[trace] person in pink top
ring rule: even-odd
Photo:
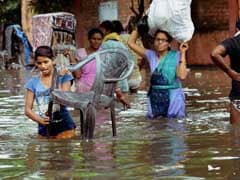
[[[76,53],[76,57],[74,57],[73,53],[70,51],[69,50],[64,53],[66,54],[64,55],[69,56],[71,65],[72,64],[76,64],[78,60],[79,61],[86,57],[88,55],[98,50],[102,43],[103,35],[102,31],[101,30],[97,28],[92,28],[94,29],[89,30],[88,35],[89,46],[86,48],[82,48],[78,49]],[[88,92],[91,88],[94,82],[96,74],[96,62],[97,61],[93,60],[82,67],[81,70],[74,72],[73,73],[73,74],[75,78],[75,82],[76,92]]]

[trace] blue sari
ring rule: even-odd
[[[149,90],[148,95],[151,105],[152,112],[153,118],[156,117],[161,116],[168,117],[170,104],[172,104],[171,99],[172,95],[171,90],[181,88],[181,82],[177,80],[176,73],[177,65],[177,61],[176,57],[177,51],[172,50],[163,56],[159,63],[157,67],[152,74],[150,83],[151,83],[150,89]]]

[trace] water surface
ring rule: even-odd
[[[240,128],[229,125],[228,100],[228,94],[230,86],[230,81],[224,73],[214,68],[192,68],[188,78],[184,83],[184,90],[186,95],[188,116],[182,120],[161,118],[153,120],[145,119],[146,107],[146,86],[138,94],[128,95],[132,103],[132,109],[123,112],[121,105],[117,104],[117,137],[113,138],[111,134],[111,124],[109,120],[107,111],[101,111],[98,116],[94,140],[88,141],[82,141],[79,135],[78,111],[71,111],[78,126],[76,139],[70,140],[45,140],[36,138],[37,125],[24,116],[24,82],[30,77],[30,72],[19,71],[0,71],[0,112],[1,116],[0,125],[0,179],[95,179],[99,180],[114,179],[194,179],[239,179],[240,175],[240,137]]]

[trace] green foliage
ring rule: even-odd
[[[30,5],[33,11],[38,14],[54,12],[61,12],[59,11],[71,12],[72,6],[72,0],[32,0],[30,3]]]
[[[21,24],[21,0],[0,0],[0,24]]]
[[[21,24],[21,0],[0,0],[0,24]],[[67,12],[71,12],[72,8],[72,4],[73,0],[33,0],[30,2],[30,6],[32,10],[36,13],[46,13],[63,11]]]

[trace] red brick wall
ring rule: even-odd
[[[217,0],[219,1],[213,0],[202,1],[200,0],[193,0],[192,3],[192,18],[197,32],[206,32],[217,30],[228,30],[229,13],[228,8],[228,0]]]
[[[212,62],[209,55],[214,47],[220,42],[228,36],[229,28],[229,10],[228,5],[230,0],[192,0],[192,18],[195,25],[196,29],[194,36],[190,43],[190,48],[188,52],[188,64],[202,64],[206,65],[208,64],[212,64]],[[76,38],[78,46],[81,47],[85,46],[87,43],[87,33],[88,29],[99,24],[98,19],[98,6],[100,1],[103,2],[108,0],[74,0],[74,5],[73,9],[77,18],[77,31]],[[118,14],[119,18],[123,24],[125,24],[128,16],[132,14],[129,8],[130,0],[118,0],[118,7],[119,5]],[[146,8],[149,0],[145,0]]]
[[[229,32],[232,36],[234,34],[236,30],[235,25],[236,20],[239,18],[240,12],[240,0],[228,0],[229,14]]]
[[[193,0],[191,8],[192,10],[192,17],[195,27],[195,32],[193,38],[190,43],[190,48],[188,52],[188,64],[200,65],[204,65],[213,64],[210,58],[210,54],[213,48],[224,39],[228,37],[229,29],[229,15],[228,0],[217,0],[219,1],[211,0],[204,1],[198,0]]]
[[[99,3],[95,0],[88,0],[84,1],[80,0],[74,0],[74,7],[73,7],[75,15],[76,15],[77,22],[76,33],[76,40],[78,47],[83,47],[86,45],[87,37],[87,31],[91,28],[98,25],[98,5]]]

